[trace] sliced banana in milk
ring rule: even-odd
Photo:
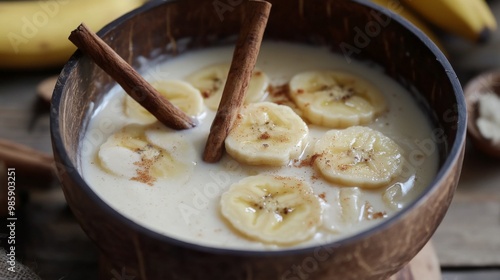
[[[342,219],[344,224],[348,226],[360,222],[363,218],[363,211],[364,201],[362,201],[361,192],[358,187],[347,187],[345,188],[341,188],[339,192],[339,200],[341,207]]]
[[[104,170],[116,176],[121,177],[151,185],[158,179],[164,179],[184,181],[192,174],[195,158],[194,150],[185,138],[183,134],[177,134],[173,131],[168,130],[166,131],[157,126],[144,126],[136,124],[131,124],[112,135],[100,147],[97,156],[100,164]]]
[[[204,111],[203,99],[202,98],[199,91],[193,86],[186,82],[178,80],[169,80],[165,81],[157,81],[152,83],[153,87],[164,97],[188,115],[192,117],[199,117]],[[149,124],[155,122],[156,118],[131,97],[127,95],[125,98],[125,112],[127,116],[132,118],[136,121],[143,124]]]
[[[337,233],[347,231],[349,228],[358,223],[363,219],[363,203],[360,189],[357,187],[344,187],[337,191],[335,196],[330,197],[329,203],[324,205],[323,216],[323,222],[322,226],[328,230]]]
[[[359,187],[341,187],[335,194],[330,196],[328,202],[323,205],[323,220],[322,227],[328,231],[333,233],[352,232],[353,228],[357,228],[370,221],[385,218],[387,215],[385,211],[376,211],[370,202],[368,197]]]
[[[308,133],[308,127],[304,122],[289,106],[279,105],[269,102],[250,103],[243,107],[225,141],[226,152],[239,162],[254,165],[282,166],[285,165],[292,159],[298,158],[303,149],[304,143]]]
[[[369,123],[385,110],[387,105],[384,97],[381,92],[367,81],[357,76],[342,72],[336,71],[312,71],[298,74],[293,77],[290,82],[291,98],[303,112],[304,117],[313,124],[334,128],[343,128],[356,125]]]
[[[207,107],[213,110],[217,110],[220,102],[230,67],[230,64],[217,64],[203,69],[187,77],[187,81],[200,90]],[[245,103],[257,102],[263,99],[269,84],[269,78],[265,73],[257,69],[255,69],[251,78],[245,98]]]
[[[349,128],[341,130],[330,130],[316,143],[314,152],[317,157],[314,162],[315,166],[326,180],[336,183],[348,186],[355,186],[369,188],[376,188],[386,185],[401,172],[404,158],[402,148],[394,141],[380,132],[367,127],[358,126],[354,126]]]
[[[243,234],[258,241],[277,244],[292,244],[307,240],[313,236],[321,222],[321,213],[322,209],[318,198],[314,195],[310,186],[301,180],[291,177],[284,177],[269,175],[258,175],[245,178],[231,186],[229,190],[221,196],[221,213],[230,223],[236,229]]]

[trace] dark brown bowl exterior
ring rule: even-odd
[[[112,80],[84,56],[77,52],[63,69],[55,91],[52,105],[51,128],[54,152],[67,201],[82,227],[101,250],[103,261],[108,264],[101,272],[102,279],[111,279],[117,273],[124,273],[136,279],[290,279],[385,279],[403,267],[427,242],[441,221],[451,201],[460,173],[463,157],[466,126],[466,112],[460,84],[447,60],[429,40],[420,33],[414,33],[414,28],[389,12],[353,1],[336,0],[312,1],[272,0],[273,6],[265,38],[326,46],[349,59],[367,60],[382,66],[387,74],[407,87],[412,86],[422,93],[421,98],[436,122],[435,137],[429,137],[439,143],[440,169],[434,181],[414,203],[375,228],[344,240],[319,247],[277,252],[249,252],[209,248],[181,242],[145,229],[123,217],[97,197],[82,179],[77,167],[79,163],[79,144],[86,127],[92,102],[98,102],[104,93],[113,86]],[[137,56],[150,57],[151,51],[176,56],[192,49],[205,47],[225,41],[233,43],[244,14],[238,1],[216,1],[153,2],[107,26],[98,34],[131,64],[135,65]]]

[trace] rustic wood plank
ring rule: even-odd
[[[500,279],[500,269],[494,269],[492,270],[465,270],[451,271],[444,273],[443,274],[443,280],[496,280]]]
[[[488,158],[469,146],[467,149],[461,178],[451,206],[448,212],[433,238],[441,265],[446,267],[467,266],[495,266],[500,267],[500,169],[500,161]]]
[[[51,153],[51,146],[49,130],[49,110],[47,104],[40,104],[36,95],[36,85],[52,73],[29,73],[24,74],[20,73],[16,74],[0,73],[0,138],[12,140],[32,147],[39,150]]]
[[[66,204],[64,197],[60,188],[58,187],[48,191],[42,190],[35,190],[30,193],[30,201],[26,206],[24,221],[30,230],[26,237],[23,245],[24,253],[24,263],[31,267],[42,279],[69,279],[74,280],[97,279],[98,263],[98,250],[88,238],[75,220]]]
[[[422,279],[429,280],[438,280],[442,279],[440,267],[438,261],[434,247],[432,242],[428,242],[424,247],[410,263],[402,270],[395,275],[389,278],[388,280],[418,280]]]

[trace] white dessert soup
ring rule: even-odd
[[[197,126],[191,129],[175,131],[164,126],[132,103],[119,85],[114,87],[93,110],[80,150],[80,169],[85,181],[101,199],[125,217],[148,229],[185,242],[219,248],[253,250],[282,250],[320,245],[348,237],[375,226],[411,203],[432,181],[438,169],[439,156],[433,123],[410,92],[375,67],[356,61],[347,61],[345,57],[320,47],[273,41],[263,41],[254,74],[259,80],[258,85],[249,88],[250,99],[245,108],[260,104],[269,110],[264,116],[287,121],[286,143],[295,135],[302,133],[277,160],[252,155],[239,146],[226,143],[226,149],[220,163],[205,163],[202,157],[218,99],[211,100],[207,93],[192,81],[196,74],[211,67],[230,64],[234,48],[228,45],[190,51],[167,60],[142,61],[141,74],[154,85],[160,85],[166,81],[175,81],[174,85],[200,96],[179,97],[179,107],[197,118]],[[312,100],[321,96],[305,95],[295,84],[310,82],[313,76],[327,77],[333,73],[347,73],[348,77],[358,77],[379,92],[378,101],[366,97],[354,105],[372,112],[353,119],[317,115]],[[298,185],[287,197],[272,198],[268,195],[262,196],[262,204],[245,201],[249,196],[240,191],[236,200],[230,191],[245,183],[269,178],[286,179],[285,185]],[[362,138],[356,145],[371,145],[380,151],[351,149],[331,158],[329,139],[349,142],[354,136]],[[346,173],[347,165],[339,164],[347,154],[364,168]],[[265,148],[273,148],[267,133],[259,130],[260,138]],[[343,107],[354,101],[351,95],[342,95]],[[245,122],[236,121],[236,125],[244,129]],[[212,79],[221,87],[224,80]],[[324,101],[318,101],[319,106],[330,106]],[[321,87],[316,90],[325,92],[331,88]],[[364,175],[366,171],[383,175]],[[302,206],[295,208],[286,203]],[[268,102],[279,104],[276,108]]]

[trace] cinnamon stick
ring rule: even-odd
[[[161,122],[170,128],[179,130],[191,128],[195,126],[195,122],[186,114],[158,93],[158,91],[152,86],[141,76],[124,60],[109,46],[83,23],[79,27],[70,33],[69,40],[85,53],[102,69],[121,85],[125,92],[129,95]]]
[[[33,177],[50,179],[54,177],[55,170],[54,167],[54,160],[52,156],[34,149],[30,147],[13,142],[8,140],[0,139],[0,161],[4,162],[7,167],[16,168],[20,173],[27,174]]]
[[[252,75],[260,48],[264,31],[267,23],[271,7],[270,2],[255,0],[251,0],[246,3],[246,17],[242,25],[239,37],[237,41],[227,79],[216,115],[212,124],[203,155],[203,160],[212,163],[219,161],[222,156],[224,149],[224,142],[243,103],[250,79]]]

